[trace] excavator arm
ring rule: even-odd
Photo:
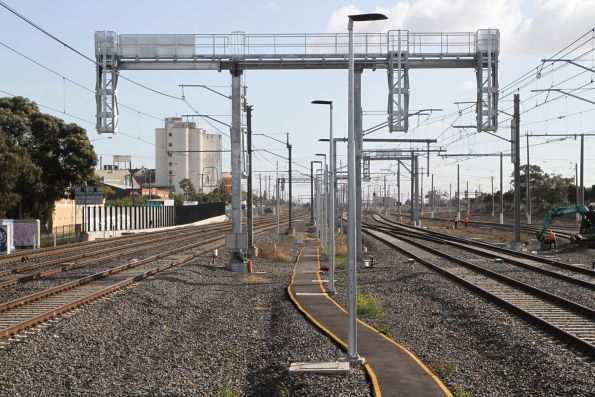
[[[585,205],[579,205],[574,207],[561,207],[553,209],[549,209],[547,213],[541,230],[537,232],[537,239],[542,241],[544,234],[551,224],[555,218],[567,215],[578,213],[585,213],[590,211]]]

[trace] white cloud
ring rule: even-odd
[[[392,29],[405,29],[415,32],[448,32],[475,31],[482,28],[498,28],[501,34],[501,49],[504,54],[551,53],[561,48],[595,26],[595,0],[538,0],[532,10],[528,10],[528,5],[520,0],[418,0],[396,2],[392,7],[364,11],[385,13],[389,19],[385,21],[355,24],[356,31],[380,32]],[[331,32],[345,32],[347,28],[347,15],[364,12],[353,4],[334,11],[329,19],[327,30]]]

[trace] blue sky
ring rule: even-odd
[[[110,1],[95,2],[77,1],[3,0],[9,5],[80,51],[93,57],[93,33],[97,30],[113,30],[119,33],[228,33],[236,30],[251,33],[296,33],[345,32],[347,13],[362,11],[382,11],[390,17],[387,22],[368,24],[358,29],[383,33],[395,27],[414,31],[474,31],[478,28],[497,28],[501,30],[500,87],[504,86],[595,26],[595,0],[551,0],[547,1],[479,0],[359,1],[352,2],[326,1]],[[345,136],[347,116],[347,71],[259,71],[246,73],[248,100],[254,107],[254,129],[256,133],[276,134],[289,132],[294,144],[294,160],[307,166],[314,153],[326,150],[317,140],[328,135],[328,113],[325,108],[308,104],[313,99],[329,99],[335,101],[335,136]],[[379,132],[374,137],[438,138],[450,152],[480,153],[508,150],[509,144],[492,136],[447,128],[455,118],[437,119],[456,110],[455,101],[474,100],[474,70],[416,70],[411,72],[411,109],[442,108],[443,112],[432,115],[433,123],[426,125],[423,118],[412,117],[409,134]],[[85,127],[91,139],[99,138],[94,130],[95,102],[93,94],[47,71],[0,45],[0,90],[27,97],[58,111],[44,110]],[[92,90],[96,84],[94,65],[45,36],[0,7],[0,41]],[[579,133],[595,129],[595,105],[565,97],[544,105],[545,93],[523,103],[522,132]],[[121,107],[120,129],[124,134],[93,142],[98,153],[109,164],[112,154],[132,154],[136,165],[154,166],[153,129],[162,125],[160,121]],[[126,76],[161,91],[180,97],[179,84],[207,84],[229,93],[229,72],[146,72],[126,71]],[[192,113],[191,109],[181,101],[154,94],[120,79],[119,102],[158,117]],[[531,149],[532,162],[552,173],[573,174],[579,151],[578,141],[567,140],[536,146]],[[364,71],[363,88],[364,128],[385,120],[385,116],[368,113],[386,110],[387,86],[386,71]],[[470,189],[488,190],[491,176],[498,176],[498,160],[484,159],[460,161],[462,180],[470,180]],[[219,115],[222,120],[229,121],[230,105],[227,100],[200,89],[186,89],[186,99],[202,113]],[[547,88],[577,74],[579,69],[565,67],[530,83],[520,91],[521,99],[533,97],[532,89]],[[431,158],[436,186],[445,190],[456,180],[456,160]],[[563,88],[592,87],[593,73],[587,72],[559,86]],[[277,158],[259,152],[254,166],[257,171],[273,169]],[[584,66],[593,67],[593,41],[588,38],[579,50],[587,53],[582,60]],[[254,146],[284,153],[280,144],[256,136]],[[586,169],[593,168],[595,137],[586,138]],[[508,137],[510,125],[503,122],[498,135]],[[594,173],[585,172],[585,185],[595,184]],[[374,170],[396,168],[394,164],[376,164]],[[89,124],[59,112],[64,111],[93,123]],[[468,124],[473,118],[469,114],[456,122]],[[589,89],[580,95],[593,100],[595,96]],[[510,96],[502,100],[502,109],[510,107]],[[511,163],[505,161],[505,176],[511,173]],[[296,189],[297,194],[305,194],[310,187]],[[210,132],[216,132],[211,126],[198,122]],[[569,112],[576,115],[559,119],[555,118]],[[544,143],[544,139],[533,138],[532,143]],[[229,141],[224,137],[224,146],[229,147]]]

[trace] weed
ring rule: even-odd
[[[358,293],[356,298],[357,310],[357,314],[369,317],[379,317],[384,316],[384,309],[382,303],[379,298],[373,295],[368,294]]]
[[[205,361],[199,358],[195,360],[196,365],[200,366],[204,366],[206,363]]]
[[[390,336],[390,331],[389,327],[385,324],[380,324],[376,326],[375,325],[376,330],[380,333],[387,336]]]
[[[245,283],[252,284],[260,284],[269,283],[270,279],[263,277],[255,275],[249,275],[245,277],[241,280]]]
[[[217,392],[217,397],[237,397],[240,395],[238,391],[234,389],[234,388],[231,382],[229,380],[222,389]]]
[[[429,364],[435,374],[442,378],[446,378],[452,375],[456,370],[456,365],[452,361],[448,361],[441,358],[437,357],[430,360]]]
[[[291,397],[292,394],[290,389],[284,384],[282,384],[278,386],[278,397]]]
[[[460,384],[456,384],[454,388],[454,392],[456,397],[473,397],[473,395],[471,392],[464,390],[464,389]]]
[[[291,246],[287,245],[278,245],[275,243],[271,244],[267,244],[259,247],[259,258],[272,260],[274,261],[287,262],[291,261]]]
[[[256,311],[271,311],[271,307],[267,306],[255,306],[254,309]]]

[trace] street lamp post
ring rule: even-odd
[[[333,102],[324,100],[315,100],[310,103],[315,104],[329,105],[330,115],[329,148],[329,175],[328,188],[329,196],[328,200],[329,228],[329,273],[328,292],[334,295],[335,291],[334,281],[335,263],[335,222],[336,218],[335,209],[335,174],[336,170],[334,149],[335,145],[333,138]]]
[[[322,171],[322,175],[321,182],[323,186],[320,193],[323,198],[321,202],[321,228],[322,226],[321,235],[321,244],[324,251],[326,251],[327,237],[327,219],[328,215],[327,200],[328,195],[327,182],[327,169],[326,154],[322,153],[316,153],[315,156],[321,156],[324,158]]]
[[[316,225],[314,219],[314,163],[322,164],[322,162],[320,161],[310,161],[311,167],[311,186],[310,201],[311,219],[310,224],[311,222],[311,226],[315,227]]]
[[[357,226],[355,222],[356,216],[356,204],[357,196],[356,192],[355,141],[355,122],[354,117],[355,113],[354,102],[354,72],[355,68],[354,55],[353,30],[353,22],[360,22],[388,19],[385,15],[377,13],[369,14],[349,15],[348,27],[349,35],[348,100],[348,218],[348,314],[349,318],[348,323],[348,351],[346,359],[350,361],[361,361],[357,351],[356,295],[357,287],[356,272],[357,250]]]

